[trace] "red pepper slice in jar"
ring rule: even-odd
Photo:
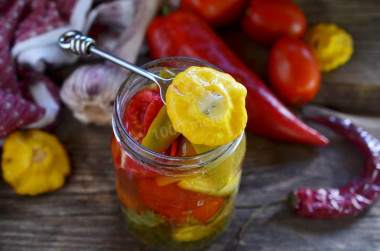
[[[182,135],[178,138],[178,148],[176,154],[178,156],[192,156],[197,155],[197,153],[190,141]]]
[[[179,145],[178,141],[179,141],[177,137],[172,144],[170,148],[170,154],[168,155],[172,156],[176,156],[176,155],[178,148],[178,143]]]
[[[194,14],[181,10],[172,13],[165,17],[158,17],[153,20],[147,30],[147,37],[150,48],[151,55],[154,59],[173,56],[184,56],[196,58],[209,62],[219,67],[224,71],[230,74],[248,89],[246,107],[248,115],[248,120],[247,129],[254,133],[276,139],[315,145],[326,145],[329,141],[316,131],[308,126],[300,120],[278,100],[259,78],[246,66],[237,57],[208,25],[200,18]]]
[[[143,127],[145,136],[150,126],[160,110],[164,104],[163,103],[160,97],[160,95],[155,95],[152,100],[150,105],[147,108],[144,118]]]

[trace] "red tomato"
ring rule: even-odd
[[[156,212],[164,215],[174,222],[177,223],[185,223],[188,218],[194,218],[203,223],[204,223],[212,219],[220,210],[226,198],[224,197],[213,197],[201,193],[185,190],[179,187],[174,183],[163,186],[159,186],[154,179],[143,179],[138,181],[138,191],[144,205],[148,208]]]
[[[143,89],[135,94],[130,102],[125,114],[124,120],[124,124],[127,131],[136,141],[141,142],[144,136],[145,136],[144,131],[143,125],[145,115],[148,108],[151,103],[155,99],[161,95],[157,92],[153,91],[149,89]]]
[[[245,0],[222,0],[224,1],[218,0],[181,0],[181,9],[188,9],[193,11],[205,20],[212,26],[220,26],[228,24],[238,19],[238,18],[242,12],[245,5]]]
[[[162,107],[162,102],[160,98],[160,94],[155,90],[149,89],[142,89],[133,96],[126,111],[124,118],[124,124],[127,131],[136,141],[141,142],[146,133],[144,130],[144,125],[149,126],[145,123],[151,123],[154,118],[154,114],[158,108],[158,106]],[[131,177],[141,178],[154,177],[158,175],[157,173],[144,167],[129,157],[126,153],[122,153],[123,149],[122,150],[115,139],[112,141],[111,148],[115,165],[127,171]]]
[[[243,31],[258,43],[264,46],[270,46],[280,38],[284,36],[298,37],[299,38],[303,36],[306,30],[306,19],[303,13],[295,4],[288,0],[252,0],[249,5],[244,18],[242,20],[241,24]]]
[[[269,65],[268,69],[269,79],[274,89],[284,101],[292,105],[301,105],[313,99],[317,93],[319,89],[321,77],[317,61],[312,51],[307,44],[296,38],[285,37],[278,41],[273,47],[270,52],[268,61]]]

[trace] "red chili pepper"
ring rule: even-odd
[[[193,11],[201,17],[208,23],[213,26],[220,26],[225,25],[237,20],[242,13],[245,5],[246,0],[222,0],[224,1],[216,0],[181,0],[181,8]]]
[[[348,120],[343,120],[333,116],[310,118],[313,121],[327,126],[345,138],[350,142],[358,147],[363,153],[366,160],[364,168],[360,174],[344,187],[337,189],[317,189],[303,188],[299,189],[290,195],[289,199],[293,202],[294,212],[298,216],[310,218],[333,218],[356,215],[370,206],[380,196],[380,142],[362,128],[355,126]]]
[[[154,19],[148,28],[147,33],[147,37],[150,48],[151,55],[154,59],[173,56],[184,56],[196,58],[209,62],[215,65],[231,75],[238,81],[246,86],[248,92],[246,105],[248,116],[248,120],[247,129],[254,133],[276,139],[316,145],[326,145],[329,141],[316,131],[305,124],[300,120],[279,101],[258,77],[243,64],[238,58],[208,25],[202,19],[191,13],[181,10],[172,13],[165,17],[158,17]]]
[[[346,119],[344,120],[334,116],[319,116],[321,117],[308,118],[313,121],[324,125],[330,128],[356,146],[361,150],[364,155],[366,160],[365,165],[361,173],[345,186],[341,188],[324,189],[324,188],[315,189],[307,188],[301,188],[295,191],[291,192],[287,198],[269,203],[252,214],[241,228],[239,234],[240,243],[244,244],[242,237],[244,231],[251,221],[270,206],[285,203],[291,208],[296,215],[307,218],[337,218],[341,217],[354,216],[362,212],[374,203],[378,198],[380,194],[380,142],[361,127],[356,126]]]

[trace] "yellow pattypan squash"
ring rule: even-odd
[[[321,71],[330,71],[336,68],[341,65],[345,64],[350,58],[353,52],[353,40],[350,34],[345,31],[334,24],[327,24],[321,23],[311,28],[307,33],[305,37],[305,40],[312,49],[313,50],[318,61],[319,65]]]
[[[18,131],[14,132],[7,137],[3,145],[2,162],[2,170],[5,181],[10,184],[16,193],[22,195],[36,195],[58,189],[64,184],[66,178],[70,172],[70,167],[68,158],[64,148],[55,136],[49,134],[39,130],[30,130],[26,131]]]

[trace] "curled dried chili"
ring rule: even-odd
[[[333,116],[321,116],[317,117],[309,118],[310,120],[328,127],[340,135],[359,148],[365,156],[365,163],[364,167],[359,175],[346,185],[340,188],[335,188],[327,189],[321,188],[317,189],[305,188],[301,188],[291,192],[286,199],[281,200],[270,203],[251,215],[240,230],[239,235],[240,240],[245,229],[254,218],[270,206],[278,204],[285,203],[291,208],[296,215],[307,218],[337,218],[357,215],[362,212],[375,202],[380,194],[380,141],[374,137],[362,128],[355,125],[348,119],[343,119]]]
[[[295,214],[302,217],[313,218],[333,218],[356,215],[370,206],[380,196],[380,142],[374,137],[362,128],[354,125],[351,121],[338,118],[334,116],[324,116],[322,117],[311,118],[312,121],[322,124],[330,128],[356,146],[361,150],[364,155],[366,160],[365,165],[361,173],[345,186],[338,189],[318,189],[302,188],[297,190],[289,195],[290,200],[294,209]]]

